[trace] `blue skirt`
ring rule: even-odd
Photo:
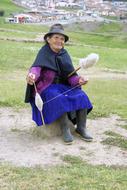
[[[52,84],[41,93],[41,97],[43,101],[44,105],[43,106],[43,111],[42,111],[45,123],[45,124],[49,124],[53,122],[66,112],[68,113],[71,112],[81,109],[87,109],[87,113],[89,113],[92,109],[93,108],[91,103],[88,97],[84,91],[77,87],[78,88],[73,88],[69,86],[61,84]],[[32,107],[32,118],[38,126],[44,125],[43,124],[40,112],[36,106],[35,104],[35,100],[34,97],[30,103]]]

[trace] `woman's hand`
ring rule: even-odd
[[[29,73],[26,78],[26,80],[28,84],[33,85],[33,84],[35,81],[35,74],[31,73]]]
[[[85,78],[81,76],[79,80],[79,85],[84,85],[88,82],[88,78]]]

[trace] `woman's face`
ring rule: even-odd
[[[53,34],[52,36],[47,38],[47,42],[48,42],[50,47],[54,52],[58,53],[64,46],[65,41],[65,37],[63,35],[59,34]]]

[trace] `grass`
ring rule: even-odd
[[[1,41],[0,46],[1,51],[0,52],[1,59],[0,60],[0,65],[1,81],[0,86],[2,90],[0,93],[1,98],[0,102],[0,106],[16,106],[22,107],[24,106],[23,99],[25,91],[25,78],[28,69],[34,60],[36,55],[38,51],[42,45],[41,43],[27,43],[21,42]],[[94,111],[91,115],[91,117],[107,116],[111,113],[119,114],[123,117],[126,117],[126,112],[125,108],[127,103],[126,102],[126,81],[124,80],[108,81],[110,80],[91,80],[85,88],[87,91],[94,105]],[[126,49],[115,48],[111,48],[97,47],[95,45],[94,52],[100,54],[100,60],[96,67],[101,68],[108,68],[117,70],[122,71],[127,71],[127,66],[126,62],[127,58]],[[74,46],[65,46],[71,55],[76,67],[78,62],[79,58],[87,55],[93,51],[93,47],[89,46],[83,47],[85,46],[76,45]],[[7,94],[3,98],[2,94]],[[77,49],[81,49],[78,52]]]
[[[126,84],[126,80],[97,80],[93,79],[95,80],[90,81],[88,85],[85,87],[84,88],[88,93],[91,100],[93,102],[94,110],[91,114],[91,117],[106,117],[110,115],[111,113],[114,114],[120,115],[121,117],[126,118],[127,112],[126,108],[127,106],[126,94],[127,90]]]
[[[115,23],[112,22],[107,24],[106,23],[102,23],[98,29],[97,28],[96,32],[107,33],[105,32],[112,33],[112,32],[115,33],[117,32],[117,33],[121,32],[121,31],[123,28],[124,27],[122,23],[113,22]]]
[[[126,118],[127,112],[126,108],[127,104],[126,97],[126,93],[127,89],[125,80],[100,80],[92,80],[92,78],[88,85],[85,86],[84,89],[86,91],[90,98],[93,104],[94,108],[93,112],[90,115],[91,118],[100,117],[106,117],[110,115],[111,113],[113,114],[117,114],[124,118]],[[1,96],[0,102],[0,106],[5,106],[18,107],[20,108],[25,106],[24,102],[25,86],[26,85],[25,78],[26,73],[17,71],[17,72],[12,73],[12,75],[8,74],[10,73],[2,74],[2,79],[0,85],[0,89],[1,87],[2,91],[0,91],[0,98]],[[3,94],[7,94],[4,97]]]
[[[72,30],[73,28],[75,29],[70,31],[72,32],[69,32],[69,30],[68,30],[70,38],[70,39],[78,44],[79,42],[82,44],[98,46],[102,46],[110,48],[127,48],[126,41],[127,43],[127,35],[124,31],[124,27],[125,29],[127,26],[126,24],[120,23],[110,22],[112,23],[105,24],[107,23],[102,23],[98,25],[97,29],[93,30],[93,32],[85,32],[85,26],[81,26],[80,22],[75,24],[77,25],[72,25]],[[75,28],[74,28],[75,26],[77,27]]]
[[[1,41],[0,46],[1,51],[0,54],[1,58],[0,63],[0,70],[6,70],[4,71],[10,70],[8,71],[17,70],[25,70],[29,68],[31,63],[34,61],[35,55],[39,49],[41,45],[37,44],[26,43],[20,42],[21,43],[17,42],[5,41]]]
[[[20,12],[24,10],[24,8],[19,7],[12,3],[11,0],[1,0],[0,3],[0,10],[4,10],[5,12],[5,16],[11,15],[10,14],[10,13],[20,11]]]
[[[0,28],[2,29],[6,29],[6,30],[10,29],[11,30],[15,30],[27,32],[32,32],[36,33],[47,32],[48,28],[47,26],[44,26],[32,24],[18,24],[6,23],[4,22],[4,18],[0,18]]]
[[[1,56],[0,63],[0,69],[3,70],[23,69],[27,70],[32,63],[38,51],[42,45],[42,43],[28,43],[20,42],[2,41],[1,39],[0,44],[0,50],[1,48],[0,55]],[[118,49],[114,48],[112,49],[100,47],[94,47],[94,51],[92,46],[87,46],[85,47],[76,45],[74,46],[66,46],[67,51],[68,50],[72,57],[74,61],[75,65],[76,68],[78,63],[79,58],[85,57],[86,56],[90,53],[92,52],[97,53],[100,55],[100,60],[96,67],[102,68],[115,69],[113,70],[125,71],[127,70],[127,66],[126,62],[127,58],[126,49]],[[77,51],[78,48],[81,51]]]
[[[124,125],[121,127],[127,130],[127,125]]]
[[[63,159],[66,164],[66,165],[54,167],[49,168],[45,169],[40,168],[39,166],[35,168],[21,168],[15,167],[8,165],[0,165],[0,175],[1,181],[0,186],[2,190],[11,190],[9,189],[17,190],[15,189],[22,190],[32,190],[36,189],[53,190],[78,190],[76,189],[85,190],[120,190],[125,190],[126,188],[127,182],[126,180],[127,176],[126,169],[122,168],[114,168],[102,166],[93,166],[89,165],[84,162],[78,157],[74,157],[67,155],[63,158]]]
[[[25,94],[25,82],[23,81],[11,81],[11,83],[8,79],[8,82],[7,82],[0,84],[1,91],[0,96],[1,97],[0,100],[0,106],[15,107],[20,108],[25,106],[24,102],[24,98],[23,98]],[[7,87],[3,88],[3,86],[4,85]],[[6,94],[6,96],[3,95]]]
[[[77,58],[78,58],[74,60],[75,66],[78,63],[79,58],[81,58],[86,56],[90,53],[93,52],[99,54],[100,58],[100,59],[96,67],[102,68],[106,68],[116,70],[123,71],[127,71],[127,66],[126,62],[127,58],[126,49],[114,48],[108,48],[92,46],[85,46],[85,47],[77,45],[73,45],[75,46],[67,46],[67,50],[68,50],[72,57]],[[78,49],[79,51],[76,50]]]
[[[117,48],[126,49],[127,47],[127,35],[125,34],[120,35],[118,34],[102,33],[87,33],[82,31],[76,32],[71,32],[67,30],[66,32],[70,37],[70,41],[78,45],[78,44],[95,46],[95,45],[100,47],[113,48]],[[31,35],[33,35],[29,33],[31,32],[35,33],[36,30],[36,35],[41,33],[45,33],[48,31],[48,27],[46,26],[42,26],[26,24],[6,24],[1,22],[0,27],[3,31],[3,28],[5,31],[5,35],[4,32],[0,34],[3,36],[10,35],[9,35],[8,30],[6,33],[6,31],[8,28],[14,30],[18,30],[18,33],[16,33],[17,38],[19,36],[23,37],[21,32],[23,31],[27,32]],[[26,35],[29,39],[29,35],[27,34]],[[102,30],[101,28],[100,30]],[[11,34],[13,35],[13,33]]]
[[[20,31],[21,32],[11,31],[0,31],[0,37],[3,38],[1,37],[5,38],[3,37],[10,38],[8,37],[13,38],[20,38],[18,39],[26,38],[24,39],[29,38],[27,39],[31,38],[34,39],[32,38],[36,38],[37,34],[35,33],[31,33],[25,32],[25,34],[24,36],[24,32]]]
[[[109,136],[110,137],[108,137],[104,140],[101,142],[104,144],[106,144],[119,147],[124,149],[127,150],[127,139],[123,137],[123,136],[118,134],[111,131],[108,131],[104,133]]]
[[[79,36],[79,32],[68,32],[69,35],[71,40],[76,43],[80,43],[79,42],[82,44],[91,45],[102,46],[109,48],[117,48],[115,47],[122,48],[127,48],[127,36],[119,36],[108,34],[109,35],[100,34],[88,33],[80,32],[80,34]]]
[[[103,34],[90,33],[80,32],[74,32],[66,31],[69,36],[70,36],[70,40],[73,42],[82,44],[91,45],[102,46],[110,48],[123,48],[123,49],[127,48],[127,35],[121,35]],[[10,28],[10,29],[22,31],[29,32],[35,32],[36,30],[36,33],[46,33],[48,29],[48,27],[44,26],[33,25],[27,24],[9,24],[1,23],[0,26],[0,28],[5,30],[6,29]],[[18,35],[20,34],[16,34],[16,36]]]

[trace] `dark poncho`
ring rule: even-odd
[[[67,84],[68,73],[69,75],[73,70],[74,72],[74,67],[73,67],[71,59],[68,53],[64,48],[59,51],[61,52],[57,53],[56,53],[53,51],[52,50],[48,44],[47,44],[43,46],[38,53],[38,54],[32,66],[32,67],[36,67],[39,66],[43,68],[47,68],[52,70],[58,73],[59,80],[64,84]],[[26,103],[30,102],[31,98],[32,98],[33,86],[28,84],[27,87],[26,91],[25,100]]]

